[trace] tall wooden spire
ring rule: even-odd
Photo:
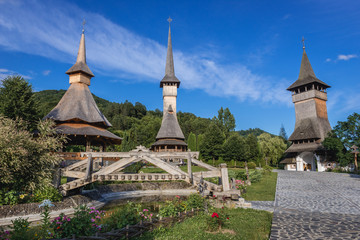
[[[86,54],[85,39],[85,35],[84,30],[81,35],[81,36],[77,58],[76,63],[67,71],[66,72],[70,77],[70,83],[81,82],[86,83],[84,84],[90,85],[90,79],[95,76],[94,75],[88,66],[86,62]]]
[[[105,129],[112,126],[105,116],[100,111],[95,101],[89,88],[90,80],[94,76],[93,74],[87,65],[86,60],[85,36],[83,30],[81,38],[76,63],[66,72],[69,76],[70,86],[59,102],[44,119],[53,119],[56,123],[56,129],[59,133],[66,134],[71,140],[70,144],[88,145],[86,146],[95,145],[120,144],[122,139]]]
[[[176,114],[177,94],[177,89],[180,85],[180,81],[175,77],[173,54],[172,49],[171,32],[170,23],[172,20],[169,16],[169,23],[168,44],[165,71],[165,75],[160,83],[160,87],[163,88],[163,115],[162,124],[156,137],[156,142],[150,147],[154,151],[187,151],[187,145],[184,141],[185,139],[182,131],[179,125]]]
[[[170,22],[173,20],[169,17],[168,21],[169,21],[168,43],[167,49],[167,53],[165,71],[165,75],[163,79],[162,79],[160,83],[160,87],[162,88],[164,83],[174,83],[178,87],[180,86],[180,82],[175,75],[174,66],[173,53],[172,49],[171,30]]]

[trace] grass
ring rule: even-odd
[[[144,173],[166,173],[163,169],[159,168],[143,168],[139,171],[142,171]],[[192,166],[192,172],[209,171],[205,169],[198,166]],[[187,172],[187,166],[180,166],[180,168],[182,171]]]
[[[276,186],[277,178],[277,174],[276,172],[272,172],[269,174],[264,174],[262,178],[259,182],[256,183],[252,183],[252,185],[247,187],[247,192],[242,196],[244,197],[246,201],[274,201],[275,199]]]
[[[151,232],[148,232],[138,239],[154,239],[158,240],[167,239],[192,239],[196,240],[209,239],[217,239],[221,240],[226,239],[268,239],[271,229],[272,213],[250,209],[243,209],[239,208],[237,209],[227,209],[225,210],[229,217],[229,220],[227,220],[226,225],[222,227],[222,231],[212,232],[207,231],[206,219],[210,217],[210,215],[201,214],[195,217],[189,218],[182,222],[176,224],[170,228],[158,228]]]

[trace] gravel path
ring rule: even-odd
[[[360,239],[360,175],[319,172],[294,172],[278,170],[278,175],[274,214],[270,239]]]

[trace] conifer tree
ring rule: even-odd
[[[196,151],[196,137],[194,133],[190,132],[189,136],[188,137],[187,143],[188,145],[188,149],[190,149],[192,151]]]
[[[31,84],[21,76],[9,76],[2,81],[2,86],[0,89],[0,113],[6,117],[10,118],[14,120],[20,118],[25,121],[29,124],[29,129],[33,130],[34,129],[39,118],[37,106],[37,102],[35,100]]]

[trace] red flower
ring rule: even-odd
[[[226,218],[229,219],[229,217]]]
[[[219,215],[215,212],[214,212],[211,217],[214,218],[215,217],[219,218]]]

